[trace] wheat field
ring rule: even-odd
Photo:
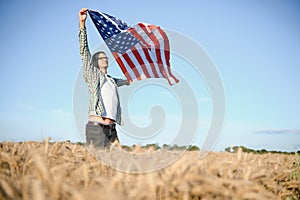
[[[299,169],[295,169],[295,154],[253,154],[240,151],[235,153],[223,152],[211,152],[205,157],[199,160],[199,151],[186,151],[176,162],[162,169],[146,173],[128,173],[116,170],[100,162],[83,145],[66,142],[51,142],[47,140],[43,142],[35,142],[31,141],[15,143],[11,142],[0,142],[0,199],[25,200],[64,199],[80,200],[105,199],[136,199],[140,200],[181,199],[185,200],[194,199],[208,200],[213,199],[244,200],[257,199],[261,200],[280,199],[291,200],[300,198],[300,180],[292,177],[292,172]],[[140,153],[132,149],[136,153]]]

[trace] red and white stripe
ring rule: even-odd
[[[172,75],[170,67],[170,51],[169,42],[168,38],[166,34],[160,27],[141,23],[137,24],[137,25],[126,30],[139,40],[140,42],[135,45],[122,54],[115,52],[112,53],[127,79],[129,82],[150,78],[166,78],[169,84],[171,85],[179,81]]]

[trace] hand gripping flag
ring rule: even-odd
[[[143,23],[139,23],[136,25],[131,27],[121,20],[104,13],[96,11],[88,10],[88,12],[94,24],[120,67],[125,76],[129,82],[150,78],[166,78],[169,84],[171,85],[179,81],[172,75],[170,67],[170,52],[169,41],[167,35],[160,27]]]

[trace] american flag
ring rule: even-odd
[[[164,31],[158,26],[141,23],[130,27],[123,21],[107,14],[97,11],[87,10],[93,22],[121,69],[129,82],[150,78],[166,78],[171,86],[172,85],[180,81],[172,75],[170,67],[170,49],[168,37]]]

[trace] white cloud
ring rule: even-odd
[[[20,106],[19,106],[22,110],[31,111],[37,111],[38,110],[36,106],[31,105],[27,104],[20,104]]]
[[[263,134],[300,134],[300,129],[265,129],[263,130],[259,130],[254,133]]]
[[[27,112],[29,112],[41,115],[47,117],[59,119],[66,119],[70,120],[72,117],[72,113],[61,109],[56,108],[50,109],[42,109],[37,107],[33,105],[27,104],[21,104],[20,107],[23,110]]]
[[[50,137],[56,141],[60,141],[69,139],[72,141],[79,141],[78,135],[76,133],[74,127],[73,115],[71,111],[69,111],[57,108],[53,108],[43,109],[37,106],[28,104],[19,104],[16,111],[12,112],[5,115],[1,113],[1,124],[2,132],[0,136],[0,141],[14,141],[35,140],[39,141],[45,138]],[[19,121],[16,127],[16,115],[18,118],[23,120]]]

